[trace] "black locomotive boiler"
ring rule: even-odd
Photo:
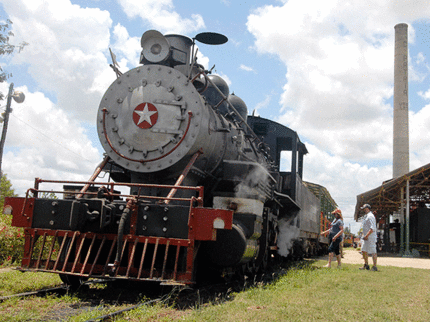
[[[197,62],[195,42],[214,45],[226,42],[227,38],[217,33],[200,33],[193,39],[179,35],[164,35],[152,30],[144,33],[141,39],[142,51],[139,66],[122,74],[113,63],[117,78],[102,97],[97,116],[97,128],[101,144],[106,152],[104,159],[88,182],[72,182],[36,179],[34,188],[29,189],[26,197],[6,199],[6,207],[13,216],[13,225],[25,228],[25,247],[20,270],[58,273],[65,283],[76,284],[87,278],[142,280],[156,281],[163,284],[191,284],[205,274],[230,274],[263,272],[274,257],[285,256],[293,249],[292,239],[303,250],[313,254],[320,246],[320,201],[303,183],[303,156],[308,152],[296,132],[278,123],[259,117],[249,116],[245,103],[229,91],[228,85],[221,77],[213,75]],[[63,189],[57,191],[59,199],[44,198],[42,185],[61,184]],[[289,151],[292,166],[287,172],[279,171],[282,151]],[[101,172],[108,173],[110,180],[97,179]]]

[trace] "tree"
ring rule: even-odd
[[[38,198],[49,199],[58,199],[58,198],[54,192],[42,192],[38,194]]]
[[[23,42],[18,45],[14,45],[10,43],[10,39],[14,36],[13,32],[10,30],[13,23],[11,20],[7,19],[6,22],[0,22],[0,55],[11,55],[16,49],[20,53],[24,48],[29,43]],[[0,82],[5,82],[8,78],[12,77],[12,73],[5,72],[0,65]],[[4,100],[4,94],[0,91],[0,100]]]
[[[6,174],[2,174],[0,181],[0,214],[2,214],[3,210],[4,203],[5,197],[11,197],[16,196],[13,189],[12,190],[12,185],[10,181],[7,178]]]

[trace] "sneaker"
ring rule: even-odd
[[[378,271],[377,267],[375,266],[373,266],[371,270],[372,271]]]
[[[370,269],[369,266],[370,265],[364,264],[364,266],[359,268],[361,270],[369,270]]]

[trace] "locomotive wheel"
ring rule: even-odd
[[[80,276],[64,274],[59,274],[59,276],[62,282],[67,285],[71,287],[70,288],[75,290],[79,288],[84,282],[88,280],[88,278]]]
[[[63,274],[59,274],[59,276],[62,282],[68,286],[73,290],[75,290],[79,288],[84,282],[88,280],[88,278],[86,277],[79,276],[75,275]],[[61,261],[65,261],[66,255],[70,247],[74,247],[71,244],[72,239],[71,237],[67,237],[65,244],[65,246],[61,254],[59,254]],[[74,252],[72,251],[70,252],[69,261],[74,259]],[[59,238],[58,242],[59,242],[60,246],[64,238]]]
[[[244,286],[246,283],[248,277],[247,270],[247,264],[244,264],[237,267],[233,276],[233,280],[236,286],[238,291],[242,290]]]
[[[275,263],[276,262],[274,257],[276,257],[276,255],[274,253],[272,257],[272,251],[270,248],[271,243],[268,241],[267,241],[263,256],[262,255],[262,260],[260,264],[257,269],[257,271],[259,274],[263,274],[264,273],[272,267]]]
[[[264,248],[264,253],[262,257],[262,260],[258,268],[258,272],[261,273],[263,273],[268,269],[269,265],[270,255],[270,251],[268,246],[268,242],[266,239],[265,244],[263,250]]]
[[[263,232],[259,240],[260,246],[260,251],[263,251],[263,253],[259,254],[256,261],[257,271],[258,274],[261,274],[267,271],[270,267],[275,262],[277,255],[273,253],[273,259],[272,254],[271,245],[276,245],[277,234],[273,224],[266,221],[263,227]],[[265,228],[269,225],[269,229]]]
[[[266,234],[262,234],[259,240],[259,249],[260,249],[255,263],[256,271],[257,274],[261,274],[265,272],[267,270],[269,259],[269,255],[268,242],[266,236]]]
[[[293,244],[293,260],[297,260],[299,261],[304,259],[305,251],[305,250],[301,241],[297,240],[295,240]]]

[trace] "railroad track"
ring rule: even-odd
[[[82,286],[88,286],[92,284],[103,283],[109,282],[106,280],[91,280],[83,283],[78,289],[74,289],[69,286],[65,284],[57,287],[43,289],[14,294],[0,297],[0,303],[6,301],[10,299],[19,298],[24,298],[34,296],[46,296],[52,294],[64,295],[70,292],[75,292],[79,293]],[[87,321],[107,321],[128,311],[130,311],[142,306],[151,305],[155,303],[163,301],[167,299],[173,295],[171,293],[140,303],[131,305],[125,308],[96,317]],[[130,300],[128,299],[124,302],[129,302]],[[85,296],[89,296],[89,294],[85,294]]]
[[[51,288],[32,291],[14,294],[12,295],[4,296],[0,297],[0,302],[3,302],[10,299],[15,298],[24,297],[45,295],[54,293],[61,294],[64,292],[64,295],[70,289],[65,285],[61,285],[63,286]]]
[[[162,297],[155,299],[151,300],[135,305],[106,314],[86,321],[84,322],[93,322],[106,321],[118,316],[124,313],[138,308],[144,306],[153,304],[158,302],[162,302],[163,301],[163,297]]]
[[[42,296],[55,293],[61,295],[63,295],[70,291],[72,291],[71,287],[65,284],[61,284],[63,285],[56,287],[37,290],[14,294],[0,297],[0,303],[13,298],[18,298],[23,297],[21,298],[32,296]],[[105,280],[92,280],[84,283],[81,285],[88,285],[100,283],[104,283],[107,281]]]
[[[51,288],[16,294],[0,297],[0,302],[13,298],[36,296],[44,296],[55,293],[60,294],[64,294],[76,291],[78,296],[85,302],[85,307],[89,304],[88,309],[96,307],[102,303],[106,313],[109,307],[112,309],[119,304],[122,304],[122,308],[115,311],[91,318],[87,322],[109,321],[114,319],[127,312],[159,303],[173,305],[179,310],[195,307],[196,303],[223,302],[231,300],[231,292],[237,292],[256,285],[261,282],[265,284],[275,280],[277,273],[272,274],[268,274],[258,280],[248,279],[217,283],[209,283],[204,286],[194,288],[186,287],[156,288],[153,284],[138,286],[132,284],[129,286],[122,283],[116,285],[115,281],[109,282],[108,290],[96,288],[87,288],[71,289],[65,285],[58,287]],[[82,284],[82,286],[87,286],[98,283],[107,283],[107,280],[89,280]],[[146,302],[140,302],[143,293],[150,298]]]
[[[240,282],[234,281],[210,284],[196,288],[186,287],[173,287],[170,292],[159,297],[134,305],[103,315],[90,319],[84,322],[96,322],[109,321],[127,312],[146,306],[152,305],[156,303],[174,303],[176,308],[181,309],[194,307],[196,303],[202,303],[218,301],[226,301],[230,299],[230,293],[242,290],[249,287],[256,285],[256,281],[249,280],[244,282],[244,280]]]

